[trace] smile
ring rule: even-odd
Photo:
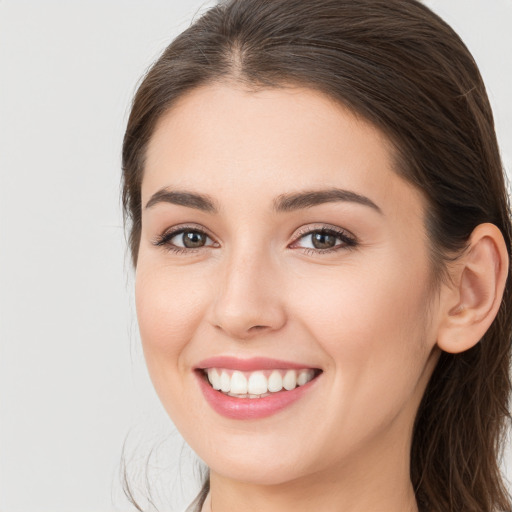
[[[303,369],[299,370],[291,369],[285,369],[263,370],[248,372],[219,368],[208,368],[205,372],[209,382],[214,390],[218,390],[230,396],[238,398],[263,398],[275,393],[283,391],[290,391],[311,381],[316,375],[314,369]]]
[[[230,419],[245,420],[259,419],[270,416],[284,409],[306,395],[316,384],[323,371],[317,368],[309,368],[300,364],[261,358],[246,360],[228,357],[217,357],[202,362],[195,370],[195,374],[204,397],[213,410],[219,414]]]

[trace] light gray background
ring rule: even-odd
[[[129,104],[139,77],[171,39],[189,25],[194,14],[215,2],[146,0],[74,1],[0,0],[0,512],[98,512],[130,509],[119,486],[120,455],[125,437],[129,473],[143,491],[145,458],[153,446],[160,446],[151,459],[149,479],[153,482],[156,503],[170,501],[174,511],[183,509],[195,490],[189,449],[182,450],[182,438],[174,431],[154,393],[146,372],[134,317],[132,278],[125,247],[119,203],[120,147]],[[486,82],[494,109],[504,161],[509,172],[512,168],[512,32],[512,0],[432,0],[427,2],[457,30],[473,53]],[[512,460],[508,452],[505,468],[512,476]],[[180,456],[183,476],[179,475]]]

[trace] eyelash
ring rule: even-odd
[[[325,254],[335,252],[342,250],[347,250],[354,249],[358,244],[357,239],[347,231],[337,227],[331,226],[321,226],[316,228],[305,228],[297,233],[297,235],[293,244],[295,244],[300,240],[308,236],[319,233],[320,234],[329,236],[333,236],[341,241],[341,243],[331,248],[326,249],[306,248],[301,248],[306,254],[310,255]]]
[[[329,249],[302,248],[305,254],[312,255],[325,254],[339,251],[340,250],[347,250],[354,249],[358,244],[356,238],[348,232],[340,228],[332,226],[323,226],[316,228],[306,228],[298,233],[293,243],[294,245],[298,241],[308,236],[318,233],[329,236],[333,236],[342,241],[341,244]],[[153,241],[153,245],[161,247],[176,254],[195,253],[206,247],[215,247],[216,241],[214,244],[197,248],[188,248],[176,246],[170,243],[174,237],[185,232],[199,233],[213,241],[212,237],[203,229],[198,226],[181,226],[170,230],[156,237]]]
[[[210,235],[203,229],[198,226],[192,225],[189,226],[185,225],[170,230],[165,232],[161,235],[157,236],[153,243],[156,246],[164,247],[167,250],[176,254],[195,253],[204,248],[202,247],[194,249],[194,248],[179,247],[172,244],[170,242],[174,237],[185,232],[199,233],[211,239]],[[205,247],[211,247],[210,245]]]

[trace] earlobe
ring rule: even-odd
[[[507,249],[501,232],[494,224],[486,223],[476,227],[470,236],[468,248],[458,261],[454,271],[453,280],[454,286],[444,290],[445,295],[437,339],[437,344],[443,351],[451,353],[459,353],[469,349],[478,343],[490,326],[495,318],[500,306],[508,273],[509,258]]]

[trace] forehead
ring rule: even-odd
[[[420,192],[402,179],[395,171],[394,152],[392,145],[381,131],[326,95],[312,89],[296,87],[250,91],[228,84],[215,84],[197,88],[181,97],[158,122],[148,148],[142,190],[143,201],[161,187],[201,189],[202,192],[218,194],[221,201],[223,193],[232,201],[234,190],[240,198],[246,189],[262,198],[283,193],[318,188],[335,187],[360,192],[386,204],[399,199],[402,203],[411,198],[415,210],[422,209],[423,200]]]

